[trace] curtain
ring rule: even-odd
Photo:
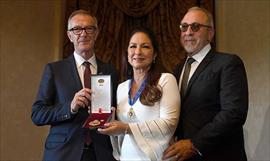
[[[160,52],[157,58],[157,62],[160,70],[171,72],[176,65],[185,58],[185,53],[180,44],[179,33],[180,35],[179,26],[180,22],[187,9],[195,5],[203,7],[213,12],[214,0],[138,0],[67,0],[66,7],[66,14],[65,23],[67,27],[67,19],[72,12],[77,9],[84,9],[89,11],[89,12],[97,17],[99,29],[99,34],[95,46],[95,52],[98,58],[107,63],[113,64],[119,71],[120,74],[123,69],[123,62],[126,54],[128,42],[128,37],[135,26],[145,26],[151,28],[156,35],[159,45]],[[69,41],[66,35],[64,37],[64,49],[63,58],[73,53],[73,46]],[[124,78],[121,74],[122,80]]]

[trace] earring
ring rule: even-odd
[[[156,63],[156,59],[157,55],[154,55],[152,63],[155,64]]]

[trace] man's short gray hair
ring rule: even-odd
[[[68,29],[69,30],[70,30],[72,26],[71,25],[71,20],[74,16],[79,15],[84,15],[92,17],[94,21],[95,26],[98,27],[97,25],[97,21],[96,17],[90,14],[91,13],[85,10],[79,9],[81,10],[77,10],[73,12],[72,12],[68,19],[68,27],[67,25]]]
[[[204,14],[205,12],[205,14],[207,17],[207,25],[210,25],[213,29],[214,27],[213,16],[212,15],[209,11],[203,8],[195,6],[196,7],[190,7],[192,8],[188,9],[188,13],[190,11],[198,10],[196,11],[202,11]]]

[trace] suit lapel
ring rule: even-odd
[[[69,56],[67,60],[69,61],[68,65],[69,63],[69,68],[71,68],[67,71],[71,71],[71,75],[75,83],[76,92],[77,91],[81,89],[82,89],[82,83],[81,83],[77,69],[76,62],[75,64],[75,59],[73,55],[70,56],[70,58]]]
[[[106,70],[102,68],[105,67],[101,64],[104,64],[98,59],[96,59],[97,65],[97,75],[103,75],[104,74],[104,70]]]
[[[73,79],[71,82],[73,83],[70,85],[74,87],[73,92],[77,92],[83,88],[79,75],[76,64],[75,59],[73,55],[69,56],[71,57],[68,57],[69,71],[67,71],[71,73],[72,80]],[[89,114],[88,115],[88,111],[87,108],[82,108],[84,109],[80,109],[79,112],[80,113],[78,118],[79,119],[83,122],[82,123],[86,120]]]
[[[202,72],[211,61],[214,55],[214,53],[213,49],[211,49],[199,65],[192,76],[188,84],[188,86],[186,92],[185,97],[187,96],[189,92],[191,87],[196,80]]]
[[[178,83],[180,83],[180,78],[185,62],[186,61],[183,61],[183,62],[177,65],[173,73],[174,73],[175,76],[177,80],[178,85],[180,86],[182,85]],[[183,59],[185,60],[187,58]]]

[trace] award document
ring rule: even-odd
[[[110,121],[111,115],[111,100],[112,96],[111,89],[112,91],[111,84],[111,76],[109,75],[92,75],[91,78],[91,92],[92,90],[91,97],[91,113],[88,117],[83,126],[85,128],[95,129],[103,126],[106,122]]]

